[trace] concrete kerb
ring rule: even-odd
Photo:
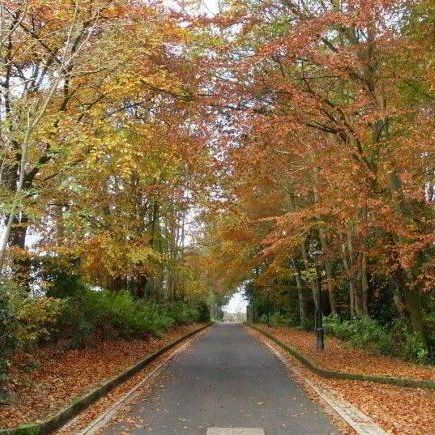
[[[180,343],[212,325],[213,321],[199,328],[170,343],[161,349],[148,355],[115,377],[99,386],[87,394],[76,399],[73,403],[45,421],[27,424],[11,429],[0,429],[0,435],[41,435],[50,433],[59,428],[76,416],[90,405],[102,397],[114,388],[122,383],[144,368],[160,356]]]
[[[251,328],[263,334],[290,354],[301,362],[311,370],[324,378],[374,382],[384,384],[389,384],[404,387],[430,389],[435,391],[435,382],[430,380],[421,380],[406,378],[399,378],[388,376],[369,375],[343,372],[330,370],[320,367],[309,358],[290,346],[284,343],[272,335],[257,327],[255,325],[249,324]]]

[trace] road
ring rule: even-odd
[[[300,386],[294,381],[280,360],[267,348],[250,335],[243,326],[235,324],[214,325],[203,335],[194,341],[189,349],[179,354],[164,368],[151,391],[140,396],[131,403],[129,410],[112,421],[101,433],[108,434],[190,434],[194,435],[229,434],[293,434],[297,435],[318,434],[337,434],[338,432],[318,405],[311,401]],[[215,429],[214,428],[257,428],[251,431]]]

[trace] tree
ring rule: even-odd
[[[433,153],[428,138],[433,136],[433,112],[432,77],[427,71],[429,35],[431,8],[424,8],[425,2],[380,1],[296,2],[288,0],[272,2],[233,2],[228,9],[225,19],[220,18],[221,27],[234,29],[223,36],[226,44],[219,53],[225,61],[225,73],[218,76],[216,106],[231,108],[232,125],[239,125],[230,145],[240,157],[227,159],[234,169],[229,180],[240,188],[234,195],[238,200],[242,215],[252,215],[248,198],[263,190],[263,173],[267,173],[274,183],[274,192],[285,193],[286,199],[280,199],[278,212],[270,211],[268,221],[276,224],[258,244],[273,266],[287,264],[303,265],[308,286],[315,288],[310,255],[312,251],[322,248],[326,287],[329,291],[331,312],[337,312],[335,289],[345,284],[349,294],[348,308],[352,316],[368,316],[370,300],[376,295],[369,283],[386,278],[395,289],[399,299],[405,306],[413,328],[423,339],[427,339],[422,294],[432,288],[433,228],[434,211],[431,194],[433,182]],[[421,22],[422,30],[417,38],[411,27]],[[269,204],[275,205],[270,195]],[[244,181],[251,176],[251,183]]]

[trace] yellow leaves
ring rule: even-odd
[[[86,241],[82,253],[84,260],[82,266],[84,271],[92,282],[102,285],[106,284],[108,280],[116,278],[137,277],[147,277],[153,275],[159,266],[164,260],[164,256],[159,252],[152,248],[147,240],[138,238],[131,240],[121,237],[123,233],[119,233],[114,236],[106,233],[102,233]]]
[[[65,300],[48,297],[43,297],[39,298],[29,298],[23,299],[17,310],[17,317],[19,321],[19,327],[17,335],[18,338],[22,343],[27,344],[34,342],[42,338],[48,338],[51,332],[52,326],[55,325],[58,319],[61,314],[65,304]]]
[[[162,262],[163,257],[162,254],[156,251],[148,246],[133,246],[131,250],[127,253],[128,261],[135,265],[139,265],[147,263],[147,262],[158,263]]]

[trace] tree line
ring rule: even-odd
[[[92,312],[99,312],[101,323],[115,307],[122,307],[121,321],[132,326],[120,335],[161,329],[173,323],[169,318],[192,319],[212,306],[215,313],[237,286],[244,285],[257,318],[270,314],[276,321],[311,328],[314,310],[320,303],[316,291],[320,280],[324,312],[332,315],[334,325],[356,321],[358,330],[382,328],[383,332],[397,335],[427,361],[434,347],[434,82],[433,65],[434,6],[430,0],[317,0],[227,1],[219,4],[219,10],[210,14],[201,2],[172,4],[119,0],[77,0],[72,2],[36,0],[6,1],[0,3],[0,193],[2,228],[0,251],[2,349],[12,335],[16,344],[47,342],[50,328],[71,331],[71,323],[56,324],[57,319],[68,316],[64,301],[72,300],[83,308],[74,329],[84,335],[93,331]],[[154,326],[141,323],[142,318],[166,318]]]
[[[245,281],[251,303],[258,311],[258,317],[276,311],[276,319],[286,312],[290,323],[310,327],[319,302],[316,290],[320,279],[324,311],[338,320],[365,319],[390,332],[400,329],[400,340],[419,341],[418,349],[433,357],[434,335],[434,97],[433,53],[434,7],[430,1],[301,1],[285,0],[268,2],[246,1],[229,3],[219,20],[221,44],[216,50],[223,59],[215,91],[237,129],[227,132],[227,168],[218,218],[210,216],[208,237],[215,242],[211,255],[218,263],[216,278],[224,287]]]

